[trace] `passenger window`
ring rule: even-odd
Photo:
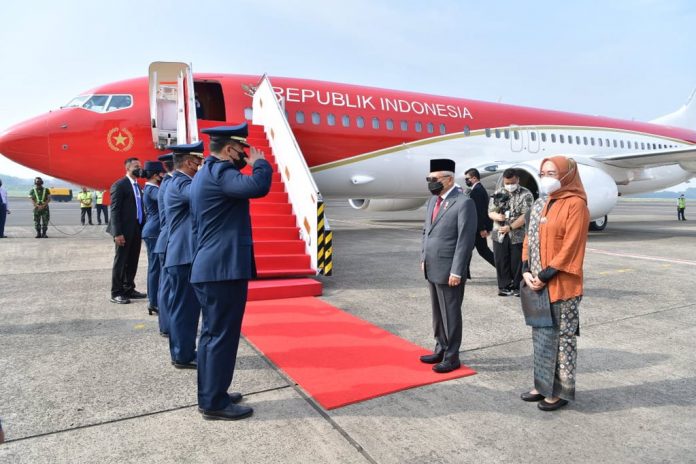
[[[486,137],[491,137],[491,129],[486,127],[485,132]]]
[[[319,125],[321,121],[321,117],[319,113],[317,112],[312,112],[311,116],[312,122],[315,125]]]
[[[426,128],[428,133],[434,133],[434,124],[432,123],[427,123]]]
[[[360,116],[359,115],[356,119],[356,124],[358,128],[364,128],[365,124],[365,122],[364,117]]]
[[[641,150],[644,150],[645,148],[645,143],[643,142],[641,142]]]
[[[531,133],[530,131],[530,135],[531,141],[536,141],[536,133],[532,131]]]
[[[620,140],[620,148],[622,148],[623,150],[624,146],[624,141],[622,140]]]
[[[546,134],[542,132],[541,135],[541,140],[542,142],[546,142],[547,138],[546,139]]]
[[[372,128],[375,129],[379,129],[380,125],[380,122],[378,118],[377,117],[373,117],[372,120]]]
[[[510,135],[510,133],[509,129],[504,129],[504,135],[505,139],[509,139]]]
[[[656,149],[656,145],[654,142],[652,145],[653,150],[654,149]]]
[[[336,122],[336,119],[334,114],[329,113],[328,115],[327,113],[327,122],[328,126],[335,126]]]
[[[556,135],[552,133],[551,136],[551,141],[552,143],[556,143]]]
[[[446,125],[443,123],[442,122],[439,126],[440,134],[442,135],[446,134]]]
[[[595,146],[595,141],[594,137],[591,137],[590,140],[591,145],[594,146]]]
[[[571,144],[573,143],[573,138],[572,136],[568,136],[568,143]]]
[[[603,139],[599,138],[596,140],[598,140],[598,144],[601,148],[603,145]]]
[[[616,139],[612,139],[614,149],[615,148],[619,147],[618,146],[617,141]]]
[[[580,137],[581,136],[576,136],[576,144],[579,145],[580,145],[581,142]]]
[[[113,95],[108,105],[107,112],[130,107],[132,103],[132,99],[130,95]],[[245,115],[247,109],[245,107]],[[250,110],[252,108],[247,108]],[[250,117],[246,119],[251,119]]]
[[[350,127],[350,116],[346,115],[343,115],[342,118],[342,126],[345,127]]]
[[[494,132],[495,132],[495,137],[499,139],[501,134],[500,135],[500,131],[497,127]]]
[[[400,123],[400,127],[402,131],[408,131],[408,121],[404,120],[403,119]]]
[[[392,130],[394,129],[394,121],[391,119],[386,119],[385,123],[386,125],[386,129],[391,131]]]
[[[519,140],[520,135],[518,130],[513,130],[513,136],[515,140]]]
[[[465,136],[469,136],[470,134],[470,129],[468,125],[464,126],[463,132]]]
[[[561,134],[559,135],[560,141],[560,143],[565,143],[565,139],[563,134]]]
[[[422,123],[418,121],[419,122],[415,122],[414,127],[416,132],[422,132]]]
[[[606,147],[610,147],[610,141],[607,137],[605,140],[606,142]]]
[[[295,115],[296,122],[299,124],[304,124],[305,120],[305,116],[303,111],[297,111]]]
[[[588,140],[586,136],[584,138],[583,136],[583,141],[584,145],[588,145]]]

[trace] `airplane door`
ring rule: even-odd
[[[539,133],[535,130],[527,130],[527,148],[530,153],[536,153],[539,151],[540,147]]]
[[[188,64],[175,62],[153,62],[149,67],[149,93],[151,118],[150,123],[152,131],[153,142],[156,148],[163,149],[168,145],[198,142],[198,131],[195,104],[194,84],[191,68]]]
[[[523,134],[521,130],[518,127],[514,126],[510,128],[510,136],[511,148],[513,152],[518,152],[522,150],[523,144],[522,136]]]

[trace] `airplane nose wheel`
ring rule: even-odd
[[[602,231],[606,229],[608,221],[608,217],[606,215],[602,218],[600,218],[594,221],[592,221],[591,220],[589,229],[592,231]]]

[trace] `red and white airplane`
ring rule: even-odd
[[[310,80],[277,77],[271,79],[276,94],[284,100],[287,119],[323,197],[350,199],[352,207],[378,211],[416,209],[428,198],[425,180],[429,159],[443,157],[455,159],[460,184],[465,170],[475,166],[482,172],[485,186],[493,189],[503,169],[513,166],[521,171],[521,183],[537,194],[539,162],[542,158],[558,154],[572,155],[579,163],[595,228],[604,228],[607,215],[616,204],[618,195],[654,191],[678,184],[696,175],[696,102],[693,94],[679,111],[647,123],[440,96]],[[77,184],[106,190],[123,172],[123,159],[134,155],[142,160],[154,159],[164,151],[153,137],[152,99],[147,76],[99,86],[80,95],[61,108],[16,125],[0,133],[0,153],[25,166]],[[200,109],[197,128],[237,123],[251,117],[252,97],[259,75],[193,74],[193,86]]]

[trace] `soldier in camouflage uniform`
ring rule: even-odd
[[[47,238],[46,234],[50,217],[49,204],[51,199],[49,189],[43,187],[43,181],[39,176],[35,180],[35,187],[31,190],[29,194],[34,206],[34,224],[37,234],[35,238]]]

